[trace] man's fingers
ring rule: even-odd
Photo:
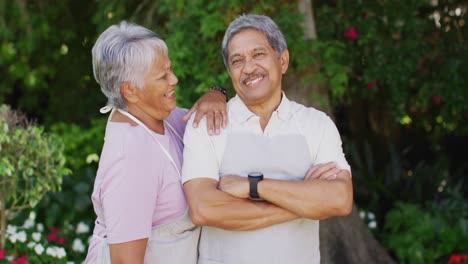
[[[228,119],[226,110],[225,109],[221,111],[222,123],[222,127],[225,128],[227,127],[227,120],[228,122],[227,118]]]
[[[196,128],[197,128],[199,123],[205,114],[205,112],[204,112],[200,109],[199,108],[197,112],[196,110],[195,117],[193,123],[193,127]]]
[[[327,162],[329,163],[321,164],[317,165],[310,169],[311,172],[309,177],[307,178],[320,178],[321,175],[325,172],[336,167],[336,163],[334,162]]]
[[[215,112],[214,113],[214,130],[216,135],[219,135],[220,133],[221,125],[222,121],[222,117],[221,113]]]
[[[336,179],[337,175],[340,171],[341,170],[337,168],[333,168],[325,172],[320,175],[319,179],[331,180]]]
[[[212,112],[210,112],[206,114],[206,120],[208,133],[210,136],[213,135],[214,129],[214,113]],[[197,114],[198,116],[198,111]],[[200,118],[201,120],[201,117]]]
[[[308,172],[306,174],[305,179],[307,179],[311,177],[314,172],[318,169],[320,165],[315,165],[317,166],[314,166],[308,170]]]
[[[314,178],[319,178],[320,176],[320,175],[329,170],[336,167],[336,166],[335,162],[329,162],[324,164],[318,168],[317,169],[314,173],[313,179]]]
[[[196,110],[198,106],[196,102],[191,108],[183,117],[183,121],[187,122],[190,118],[192,115]]]

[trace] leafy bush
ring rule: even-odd
[[[82,221],[91,224],[94,219],[94,212],[90,198],[97,169],[97,164],[103,143],[106,122],[106,118],[98,119],[92,121],[89,127],[84,128],[74,124],[58,123],[51,127],[51,131],[55,134],[61,137],[65,145],[64,154],[73,173],[63,178],[62,191],[59,193],[54,193],[47,196],[43,200],[38,206],[38,218],[42,221],[49,227],[76,223]]]
[[[400,263],[437,263],[447,261],[450,255],[457,252],[461,253],[468,248],[468,206],[467,201],[460,197],[456,197],[446,201],[430,203],[422,207],[417,204],[401,202],[397,203],[396,207],[388,212],[385,218],[384,234],[382,237],[384,244],[397,255]]]
[[[86,128],[82,128],[74,124],[59,123],[52,126],[50,130],[62,138],[65,144],[64,154],[69,162],[69,165],[74,172],[63,179],[62,190],[60,193],[52,193],[46,196],[39,204],[36,211],[37,215],[37,220],[45,224],[46,228],[59,227],[67,240],[63,246],[67,253],[66,261],[74,261],[79,264],[86,256],[88,244],[88,237],[92,234],[92,229],[88,228],[94,226],[95,215],[90,198],[97,169],[97,164],[103,143],[106,120],[106,118],[93,120],[91,126]],[[79,231],[77,235],[71,227]],[[19,220],[26,217],[24,214]],[[81,244],[85,249],[81,249]]]
[[[23,114],[10,110],[8,106],[2,105],[0,108],[0,149],[1,153],[0,168],[0,249],[4,249],[5,242],[6,226],[7,222],[13,213],[20,211],[26,208],[34,208],[47,192],[60,190],[63,176],[69,174],[70,170],[65,167],[65,158],[63,155],[63,142],[58,138],[52,134],[45,134],[42,127],[33,125]]]

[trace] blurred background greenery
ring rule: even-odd
[[[59,227],[71,233],[78,222],[93,226],[94,214],[90,199],[99,154],[102,146],[106,117],[99,114],[99,108],[105,105],[106,101],[92,75],[91,49],[98,35],[110,25],[125,20],[144,25],[161,35],[168,44],[175,74],[179,79],[177,93],[179,106],[188,107],[212,85],[226,86],[233,96],[232,87],[221,58],[221,42],[226,26],[241,13],[259,13],[268,15],[275,20],[285,34],[290,51],[291,63],[284,85],[287,95],[297,101],[321,109],[333,117],[342,135],[345,152],[353,170],[356,205],[364,212],[372,212],[373,218],[363,217],[377,239],[386,248],[394,259],[401,263],[445,263],[453,253],[468,253],[467,173],[468,125],[468,46],[465,39],[468,35],[468,4],[463,0],[349,1],[341,0],[288,1],[197,0],[193,1],[175,0],[84,0],[80,1],[22,0],[10,1],[0,0],[0,103],[25,112],[48,132],[59,136],[64,141],[67,166],[73,172],[63,178],[62,191],[48,194],[33,211],[46,228]],[[71,238],[62,245],[67,249],[69,261],[80,261],[86,252],[74,251]],[[19,224],[29,215],[28,211],[11,220]]]

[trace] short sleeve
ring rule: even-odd
[[[181,137],[183,137],[185,132],[186,126],[187,123],[183,121],[183,118],[188,111],[187,109],[180,108],[176,107],[170,114],[166,119],[170,124],[170,125],[174,127],[174,128]]]
[[[314,164],[320,164],[332,161],[335,161],[340,169],[344,169],[349,171],[351,174],[351,170],[349,165],[345,158],[344,151],[343,153],[342,143],[339,132],[336,126],[332,120],[327,116],[325,114],[322,120],[323,124],[323,133],[320,141],[318,147],[316,158]]]
[[[201,120],[197,128],[193,128],[192,125],[195,114],[193,114],[186,127],[184,138],[184,161],[182,169],[182,184],[190,180],[198,178],[211,178],[218,181],[219,179],[219,167],[218,160],[214,146],[209,135],[208,134],[206,126],[206,116]]]
[[[147,158],[138,155],[138,149],[139,145],[133,146],[129,145],[124,148],[125,155],[120,161],[115,163],[108,167],[106,173],[107,182],[101,193],[104,218],[108,237],[107,238],[110,244],[126,242],[149,237],[151,233],[152,225],[152,219],[154,212],[159,186],[153,174],[154,170],[151,167],[154,162],[150,162]]]

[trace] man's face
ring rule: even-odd
[[[235,91],[247,106],[254,106],[266,103],[281,97],[281,85],[282,75],[287,71],[289,60],[289,54],[287,50],[283,51],[279,59],[276,53],[270,45],[266,37],[262,32],[252,29],[247,29],[238,33],[232,38],[228,44],[228,58],[229,72]]]

